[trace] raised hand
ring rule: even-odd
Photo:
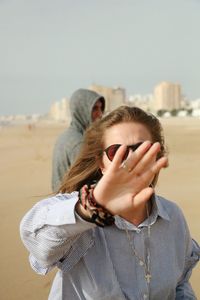
[[[140,208],[143,208],[145,204],[150,198],[154,190],[150,185],[153,179],[159,171],[167,165],[167,158],[163,157],[158,160],[156,160],[157,155],[160,150],[160,143],[153,143],[146,141],[135,151],[130,153],[126,161],[122,163],[122,159],[126,150],[126,146],[124,145],[119,148],[113,160],[94,190],[94,196],[97,202],[114,215],[119,215],[123,216],[131,214],[134,215],[140,214]]]

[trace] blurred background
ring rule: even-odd
[[[107,1],[87,0],[28,1],[16,0],[0,0],[0,35],[1,39],[0,56],[0,213],[1,252],[0,297],[3,300],[46,300],[55,271],[44,277],[35,274],[30,268],[28,261],[28,253],[21,243],[19,235],[19,223],[24,214],[35,203],[51,193],[51,170],[52,150],[57,136],[68,126],[70,119],[68,105],[68,101],[73,91],[81,87],[95,90],[103,94],[108,102],[105,110],[109,111],[122,104],[135,105],[152,112],[159,116],[163,125],[169,150],[169,167],[161,173],[158,185],[158,193],[178,203],[186,216],[192,236],[200,242],[199,200],[200,190],[199,182],[200,178],[200,88],[199,79],[200,61],[199,57],[200,49],[199,29],[200,25],[200,0],[111,0]],[[198,265],[192,275],[191,282],[198,298],[200,298],[200,269]]]

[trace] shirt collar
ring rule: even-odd
[[[155,194],[153,198],[154,198],[155,203],[157,207],[157,212],[159,216],[165,220],[170,221],[171,218],[170,217],[164,204],[162,200],[161,202],[160,196],[159,196]]]
[[[160,197],[154,194],[152,197],[152,209],[151,214],[148,219],[144,220],[142,223],[137,226],[129,222],[121,217],[117,215],[115,217],[115,225],[120,229],[125,230],[125,229],[137,231],[138,229],[138,228],[146,226],[153,225],[156,221],[158,217],[160,217],[165,220],[170,221],[170,218],[165,207],[161,201],[160,202]]]

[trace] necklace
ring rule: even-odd
[[[148,242],[147,252],[146,259],[141,258],[137,252],[134,243],[134,239],[131,239],[131,237],[128,228],[127,230],[127,226],[125,229],[126,233],[129,243],[129,244],[134,256],[138,259],[139,263],[139,265],[144,267],[145,277],[145,279],[149,286],[151,279],[150,264],[150,247],[149,245],[150,241],[151,227],[149,223],[149,210],[148,205],[147,203],[146,207],[148,222]]]

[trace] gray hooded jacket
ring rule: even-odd
[[[83,138],[84,133],[87,128],[92,122],[92,109],[97,100],[101,100],[103,105],[102,106],[104,112],[105,106],[105,99],[100,95],[93,91],[88,90],[84,89],[79,89],[73,93],[70,100],[71,122],[70,126],[59,136],[56,142],[54,149],[53,155],[52,178],[52,191],[57,192],[59,188],[64,175],[74,161],[78,154],[80,150],[82,144]]]

